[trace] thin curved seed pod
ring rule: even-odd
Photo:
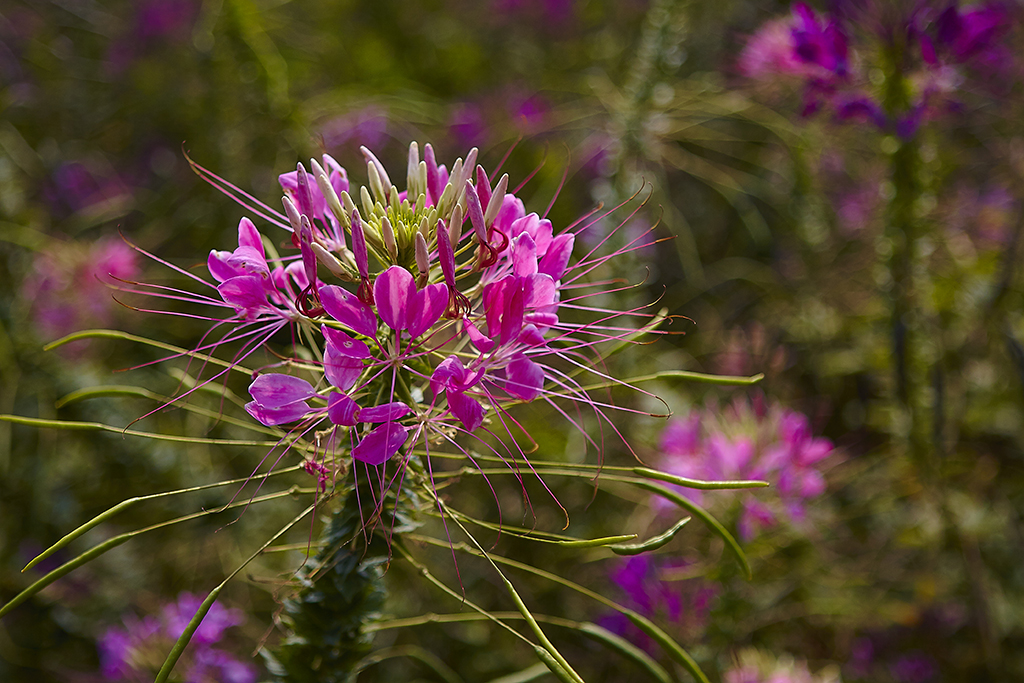
[[[632,544],[621,544],[608,546],[612,551],[619,555],[632,556],[659,549],[671,541],[680,530],[690,521],[691,517],[685,517],[664,533],[651,538],[644,542]]]

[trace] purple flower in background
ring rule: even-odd
[[[699,578],[686,576],[687,562],[680,560],[670,560],[649,555],[638,555],[622,562],[612,574],[611,579],[625,595],[623,605],[649,618],[671,626],[690,637],[704,630],[718,592],[715,586]],[[656,644],[621,613],[605,616],[601,621],[605,627],[653,653],[657,650]]]
[[[960,65],[1009,80],[1013,76],[1014,54],[1003,42],[1016,20],[1006,5],[995,3],[959,8],[955,2],[939,12],[921,2],[899,16],[893,16],[894,9],[879,3],[840,7],[835,14],[818,14],[805,3],[794,4],[790,18],[770,20],[751,36],[737,62],[739,73],[764,84],[787,78],[803,83],[803,116],[830,110],[838,122],[868,123],[906,139],[915,136],[920,126],[950,108],[953,95],[967,83]],[[868,64],[877,63],[893,41],[908,39],[914,56],[899,67],[909,86],[910,102],[900,110],[887,111],[881,106],[880,87],[868,78]]]
[[[136,17],[136,23],[139,39],[148,40],[169,36],[179,32],[188,27],[196,13],[197,6],[194,0],[149,0],[139,4]]]
[[[841,27],[835,19],[826,17],[820,20],[813,10],[806,3],[800,2],[793,6],[793,24],[791,30],[793,49],[796,58],[806,64],[818,67],[824,72],[839,78],[846,77],[848,54],[847,39]]]
[[[895,661],[889,668],[892,675],[899,683],[927,683],[936,679],[939,672],[935,659],[921,651],[913,651],[905,654]]]
[[[188,593],[181,593],[176,601],[165,606],[159,616],[148,616],[141,620],[133,615],[127,615],[123,621],[124,627],[110,627],[98,640],[100,672],[105,679],[113,681],[150,680],[156,673],[156,669],[163,661],[167,651],[183,632],[203,602],[203,597]],[[215,602],[194,634],[182,657],[185,680],[191,683],[204,683],[211,680],[220,683],[255,683],[259,671],[253,664],[236,659],[228,651],[213,646],[222,641],[227,630],[244,622],[242,611],[225,608]]]
[[[820,469],[822,460],[834,452],[831,441],[813,436],[808,418],[804,415],[776,404],[762,408],[750,400],[738,399],[723,411],[712,408],[692,411],[689,416],[670,421],[661,435],[660,450],[662,454],[660,465],[664,470],[681,476],[701,480],[761,479],[774,483],[778,496],[773,500],[763,493],[749,493],[740,506],[738,528],[743,539],[753,538],[759,529],[772,527],[784,518],[796,523],[803,519],[805,502],[824,493],[826,484]],[[709,493],[680,488],[682,494],[700,504],[707,500]],[[722,499],[721,494],[715,494],[716,501]]]
[[[118,239],[104,239],[91,244],[79,242],[53,242],[46,250],[36,255],[31,272],[22,286],[20,296],[29,305],[37,332],[43,338],[49,340],[83,329],[108,326],[113,320],[116,305],[109,290],[109,286],[136,276],[138,272],[136,254],[128,245]]]
[[[319,126],[319,131],[323,138],[325,147],[332,150],[339,149],[355,143],[375,149],[382,147],[386,141],[389,121],[386,111],[378,107],[370,106],[365,108],[328,119]]]
[[[220,641],[228,628],[242,624],[245,619],[241,611],[224,607],[215,602],[193,635],[192,642],[206,645]],[[183,633],[189,622],[202,604],[205,597],[189,593],[181,593],[176,602],[165,605],[162,618],[166,634],[170,637],[176,639]]]
[[[487,123],[479,106],[471,103],[462,103],[453,107],[449,117],[448,127],[451,135],[460,149],[480,145],[486,140],[488,133]]]

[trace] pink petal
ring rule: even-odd
[[[555,281],[560,280],[566,269],[573,249],[575,236],[571,233],[564,233],[553,239],[550,247],[541,259],[537,271],[548,275]]]
[[[228,265],[227,262],[232,256],[232,252],[212,250],[209,255],[207,263],[208,269],[212,277],[219,282],[223,282],[231,278],[241,274],[233,267]]]
[[[518,337],[523,325],[523,318],[525,306],[524,299],[524,293],[521,286],[516,286],[512,292],[510,297],[507,301],[507,307],[502,315],[500,331],[500,343],[505,344],[511,343]]]
[[[289,375],[275,373],[259,375],[249,386],[249,392],[255,401],[266,408],[279,408],[289,404],[316,396],[316,393],[310,383],[303,379]]]
[[[522,201],[509,192],[504,198],[501,207],[499,210],[492,227],[502,232],[508,236],[510,240],[514,235],[512,227],[515,222],[525,216],[525,209]]]
[[[398,331],[408,329],[417,297],[417,293],[414,278],[405,268],[398,266],[391,266],[378,276],[374,284],[374,297],[380,318],[393,330]]]
[[[241,246],[223,260],[226,266],[238,270],[237,274],[251,274],[258,275],[264,278],[269,278],[269,267],[263,255],[260,251],[250,247],[245,246]]]
[[[533,324],[529,324],[524,326],[516,342],[535,347],[545,344],[545,340],[542,332]]]
[[[340,287],[331,285],[320,286],[319,291],[321,302],[325,310],[332,318],[348,327],[355,332],[370,337],[376,337],[377,319],[371,308],[362,302],[354,295]]]
[[[514,239],[512,256],[513,266],[513,271],[516,276],[524,277],[538,273],[537,247],[531,235],[525,233]]]
[[[247,247],[253,249],[258,252],[261,258],[265,259],[265,253],[263,243],[260,234],[250,219],[243,217],[240,221],[238,227],[238,243],[240,247]]]
[[[367,423],[390,422],[398,420],[412,413],[412,409],[403,402],[394,402],[390,403],[362,409],[359,414],[359,421]]]
[[[333,346],[338,354],[352,358],[362,359],[371,358],[371,353],[366,344],[351,337],[342,331],[322,324],[321,329],[328,345]]]
[[[460,359],[454,355],[450,355],[439,363],[431,377],[430,382],[431,389],[435,395],[439,394],[442,389],[451,389],[458,390],[462,388],[466,373],[465,368]]]
[[[506,297],[510,296],[509,291],[515,282],[515,277],[510,275],[496,282],[486,285],[483,293],[484,307],[488,328],[488,332],[491,338],[498,338],[501,325],[501,319],[506,306]]]
[[[468,319],[464,319],[463,323],[463,327],[471,342],[478,350],[485,353],[491,350],[495,344],[490,338],[486,336]]]
[[[460,420],[467,431],[472,432],[479,428],[483,422],[484,410],[483,406],[477,401],[461,392],[448,390],[447,395],[448,404],[452,413]]]
[[[301,260],[291,262],[283,271],[295,284],[299,291],[303,291],[309,286],[309,281],[306,274],[305,265]]]
[[[336,347],[331,344],[327,344],[324,356],[324,366],[325,376],[332,385],[343,391],[347,391],[352,388],[362,373],[364,365],[362,360],[339,353]]]
[[[411,312],[408,331],[411,337],[417,337],[424,333],[438,321],[443,314],[448,304],[449,294],[447,285],[443,283],[427,285],[422,291],[417,293],[415,310]]]
[[[506,378],[505,389],[510,394],[526,401],[532,401],[540,394],[545,378],[543,368],[520,353],[506,367]]]
[[[360,408],[356,402],[346,395],[338,392],[332,392],[328,398],[328,417],[334,424],[342,426],[355,426],[358,422]]]
[[[388,422],[378,427],[365,436],[352,451],[352,457],[356,460],[375,466],[382,464],[395,455],[408,439],[408,428],[393,422]]]
[[[217,289],[224,301],[233,306],[240,312],[245,312],[250,315],[258,314],[259,310],[268,306],[267,299],[262,280],[259,276],[241,275],[230,278],[219,285]]]
[[[311,407],[303,401],[296,402],[277,408],[269,408],[260,404],[255,400],[246,404],[245,408],[248,413],[262,424],[266,426],[275,426],[300,420],[312,411]]]

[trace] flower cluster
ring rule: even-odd
[[[734,480],[768,480],[779,494],[777,503],[764,502],[764,496],[749,496],[743,501],[738,528],[743,539],[751,539],[759,529],[775,525],[781,516],[797,523],[805,517],[805,501],[823,494],[826,484],[820,468],[823,460],[833,452],[833,445],[828,439],[813,437],[807,416],[775,404],[767,407],[760,401],[738,399],[723,410],[713,408],[692,411],[687,418],[671,420],[661,436],[661,469],[688,478],[711,481]],[[700,504],[702,497],[701,491],[680,488],[679,492]]]
[[[757,81],[769,82],[788,77],[803,84],[804,116],[829,109],[839,121],[870,121],[881,129],[910,138],[922,122],[938,114],[941,102],[960,87],[963,67],[989,73],[1005,70],[1013,56],[1001,41],[1013,23],[1006,6],[993,2],[961,9],[954,2],[940,11],[920,2],[898,18],[891,15],[895,8],[872,2],[830,15],[818,15],[804,2],[794,4],[791,17],[769,21],[751,37],[737,61],[740,73]],[[899,111],[887,111],[880,93],[874,92],[870,75],[878,58],[867,44],[856,45],[860,50],[851,49],[854,25],[877,24],[882,53],[897,44],[905,44],[916,59],[907,74],[911,88],[909,105]]]
[[[142,619],[129,615],[124,618],[124,627],[112,627],[105,632],[98,642],[102,675],[109,681],[149,681],[163,662],[169,648],[183,632],[202,602],[202,597],[182,592],[176,602],[166,605],[159,616],[148,616]],[[245,618],[240,611],[226,608],[214,603],[191,639],[191,644],[185,655],[184,680],[190,683],[254,683],[258,675],[256,667],[251,664],[237,660],[229,652],[213,646],[221,642],[227,629],[242,624]]]
[[[328,453],[348,452],[354,461],[376,467],[419,442],[428,456],[433,445],[444,444],[469,455],[457,438],[481,432],[492,438],[475,437],[482,448],[506,456],[494,444],[503,444],[513,459],[525,455],[513,434],[519,427],[507,408],[518,403],[544,400],[582,430],[580,411],[567,412],[564,403],[585,405],[602,422],[614,406],[592,399],[576,378],[581,375],[609,381],[599,368],[595,346],[636,334],[635,328],[617,322],[620,317],[646,314],[605,309],[587,304],[589,284],[582,279],[616,254],[595,255],[596,247],[574,265],[570,262],[577,235],[605,217],[600,215],[557,232],[549,220],[527,210],[509,186],[508,175],[495,180],[476,161],[476,148],[449,168],[437,163],[431,145],[409,147],[405,190],[398,189],[377,157],[364,147],[369,187],[352,188],[346,171],[329,156],[280,176],[284,211],[278,212],[199,166],[195,170],[263,219],[289,232],[298,256],[280,258],[249,218],[240,219],[236,249],[211,252],[207,265],[214,284],[180,270],[217,293],[201,297],[149,287],[148,293],[231,309],[228,334],[200,350],[228,341],[244,341],[242,359],[287,325],[297,328],[293,338],[306,341],[309,353],[288,360],[289,373],[260,369],[249,388],[248,413],[265,426],[289,426],[290,433],[324,445],[324,460],[309,467],[326,485]],[[583,323],[570,320],[579,311],[597,318]],[[631,242],[617,253],[636,248]]]

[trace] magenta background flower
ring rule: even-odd
[[[141,619],[131,614],[124,617],[122,627],[110,627],[97,641],[100,663],[100,673],[109,681],[133,681],[149,679],[156,674],[156,669],[150,668],[163,662],[167,650],[182,633],[200,607],[205,597],[189,593],[181,593],[176,601],[165,605],[159,616],[151,615]],[[255,683],[259,671],[252,663],[241,661],[221,647],[213,647],[223,640],[227,631],[245,622],[244,614],[238,610],[226,608],[215,602],[198,627],[183,655],[181,664],[187,681],[198,683],[213,681],[220,683]]]
[[[743,494],[737,527],[743,539],[751,539],[759,530],[775,526],[781,519],[799,523],[804,519],[806,502],[825,493],[826,483],[820,468],[823,460],[834,452],[832,441],[813,436],[808,418],[802,414],[774,404],[761,409],[749,399],[739,398],[723,410],[713,408],[693,410],[688,417],[671,420],[662,433],[660,445],[661,458],[658,464],[666,471],[685,477],[708,481],[744,479],[766,480],[773,484],[773,491]],[[735,501],[735,494],[724,501],[721,495],[680,488],[680,493],[700,504]]]
[[[19,296],[29,305],[38,334],[48,341],[89,327],[106,327],[112,322],[117,305],[112,296],[111,286],[136,277],[138,273],[137,256],[131,248],[119,239],[109,238],[91,244],[74,242],[55,242],[46,250],[35,257],[32,271],[23,285]]]
[[[387,138],[389,120],[386,111],[377,107],[372,106],[328,119],[319,125],[319,130],[324,139],[324,146],[330,149],[343,149],[355,143],[366,146],[372,149],[378,149],[384,144]]]

